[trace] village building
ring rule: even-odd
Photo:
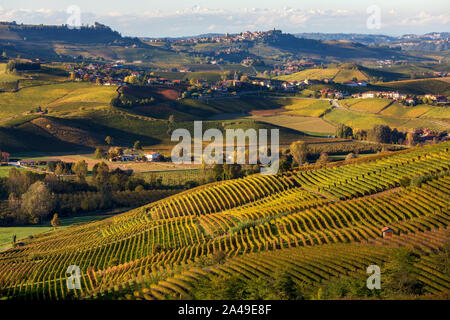
[[[151,153],[147,153],[143,156],[148,160],[146,161],[152,162],[159,161],[161,157],[161,154],[160,154],[156,152],[149,152]]]

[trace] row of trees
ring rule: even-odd
[[[10,60],[6,65],[5,73],[13,73],[17,71],[26,71],[38,70],[42,69],[40,63],[36,63],[30,62],[23,60]]]
[[[337,127],[336,132],[336,137],[339,138],[365,140],[379,143],[396,144],[402,144],[406,141],[408,143],[414,141],[413,136],[408,136],[408,134],[398,131],[396,128],[392,129],[387,125],[375,125],[372,129],[368,130],[359,130],[355,131],[350,127],[342,124]]]
[[[106,163],[102,162],[95,165],[92,170],[92,175],[88,176],[88,167],[86,161],[80,161],[72,165],[61,162],[55,164],[50,162],[48,166],[54,170],[55,174],[42,174],[29,171],[20,171],[15,168],[10,169],[8,178],[0,178],[0,198],[9,199],[0,203],[7,203],[7,210],[2,210],[0,214],[0,224],[29,223],[36,224],[48,219],[56,211],[64,215],[71,215],[81,208],[80,211],[106,209],[110,209],[123,206],[135,206],[142,205],[147,199],[154,199],[151,191],[163,188],[161,179],[155,179],[148,182],[134,176],[132,170],[123,171],[119,169],[111,170]],[[59,177],[56,173],[67,173],[69,169],[76,177]],[[119,201],[113,194],[127,192],[128,196]],[[68,203],[77,204],[71,207],[64,204]],[[140,197],[132,197],[135,192]],[[82,194],[82,199],[77,195]]]

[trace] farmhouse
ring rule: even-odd
[[[144,156],[147,160],[148,161],[152,162],[154,161],[158,161],[161,157],[161,155],[159,153],[155,152],[151,152],[144,155]]]
[[[383,238],[391,237],[394,233],[394,230],[388,227],[385,227],[381,230]]]

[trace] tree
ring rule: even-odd
[[[108,135],[105,139],[105,141],[108,145],[112,145],[113,143],[113,138],[109,136]]]
[[[78,177],[79,181],[85,181],[85,177],[87,176],[88,170],[88,166],[85,160],[80,160],[74,165],[73,169],[72,169],[76,176]]]
[[[241,176],[241,172],[242,168],[240,164],[224,164],[223,169],[224,174],[224,178],[228,180],[229,179],[233,179],[238,178]]]
[[[412,132],[408,132],[406,136],[406,142],[408,146],[413,146],[415,141],[415,138],[413,133]]]
[[[293,142],[290,146],[290,150],[293,157],[295,161],[299,166],[303,165],[307,158],[308,152],[308,150],[307,145],[305,141],[295,141],[297,142]]]
[[[109,181],[109,169],[108,165],[104,162],[99,163],[95,164],[92,170],[93,175],[98,185],[100,185]]]
[[[113,159],[121,156],[122,154],[123,156],[123,148],[119,147],[111,147],[108,151],[108,157],[109,159]]]
[[[55,175],[59,176],[64,174],[64,169],[62,163],[58,163],[56,166],[55,171],[54,170]]]
[[[415,273],[416,275],[414,264],[418,262],[421,257],[408,249],[396,249],[393,253],[387,264],[385,265],[383,274],[384,280],[383,290],[388,296],[409,295],[417,295],[422,293],[423,288],[423,284],[416,278]]]
[[[136,150],[142,150],[142,146],[140,141],[138,139],[136,142],[135,140],[134,147],[132,147]]]
[[[391,143],[392,141],[392,132],[389,126],[385,125],[375,125],[372,130],[369,131],[368,136],[368,140],[380,143]]]
[[[28,191],[24,194],[22,196],[21,210],[27,216],[26,218],[33,223],[41,222],[42,218],[45,218],[53,210],[55,201],[54,202],[54,197],[45,183],[41,181],[37,181],[29,187]]]
[[[324,165],[329,162],[329,157],[327,153],[323,152],[320,156],[318,160],[317,159],[317,164],[322,165]]]
[[[95,154],[94,155],[96,159],[101,159],[105,157],[105,153],[101,148],[97,147],[95,151]]]
[[[336,137],[338,138],[342,138],[346,139],[354,137],[353,136],[353,130],[351,127],[341,124],[337,127],[336,132]]]
[[[57,213],[56,212],[53,216],[52,221],[51,219],[51,224],[54,228],[55,230],[56,228],[57,227],[62,225],[60,218],[59,220],[59,218]]]
[[[345,159],[345,161],[349,161],[349,160],[357,158],[355,157],[357,156],[353,153],[349,153],[349,155],[348,153]]]

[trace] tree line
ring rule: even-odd
[[[61,162],[48,162],[49,173],[38,173],[31,171],[20,171],[15,168],[10,169],[8,177],[0,179],[0,197],[3,209],[0,214],[0,224],[6,225],[19,224],[36,224],[49,220],[56,211],[62,216],[69,216],[83,212],[111,209],[122,207],[136,207],[158,199],[174,192],[179,188],[167,188],[162,185],[161,179],[155,179],[148,182],[141,178],[134,177],[132,170],[110,169],[106,163],[97,163],[92,169],[92,174],[88,176],[88,167],[84,160],[73,164]],[[62,177],[66,174],[74,174],[76,177]],[[166,192],[161,192],[162,188]]]

